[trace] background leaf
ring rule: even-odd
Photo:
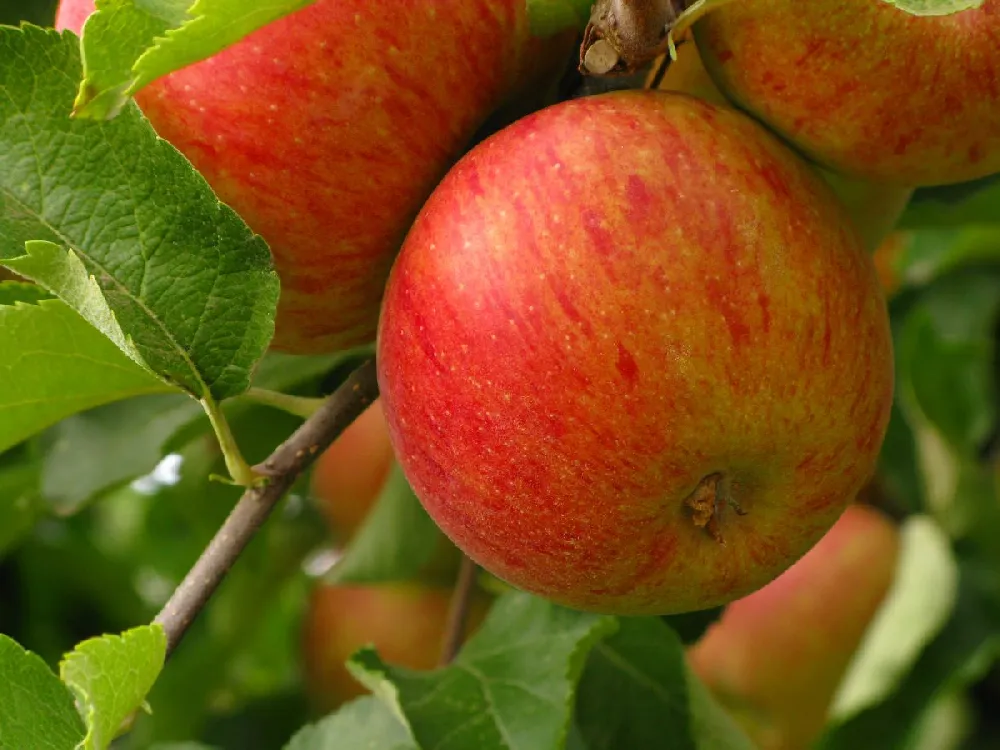
[[[444,536],[419,502],[398,465],[394,464],[376,503],[363,524],[350,541],[343,555],[325,578],[328,583],[339,584],[377,583],[413,579],[445,541]]]
[[[835,721],[842,722],[864,709],[883,700],[895,690],[926,647],[946,624],[957,602],[959,570],[950,550],[950,540],[928,516],[914,516],[905,521],[900,531],[900,552],[894,583],[875,618],[871,623],[835,698],[831,713]]]

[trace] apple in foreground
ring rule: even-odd
[[[380,401],[376,401],[359,416],[317,460],[313,470],[311,488],[338,541],[345,544],[360,527],[377,500],[386,481],[393,463],[393,454]]]
[[[695,36],[709,72],[730,97],[817,161],[854,177],[914,186],[965,181],[1000,171],[1000,70],[997,47],[1000,36],[1000,0],[984,0],[981,6],[946,15],[913,16],[882,0],[744,0],[714,9],[695,25]]]
[[[430,670],[438,663],[445,635],[451,598],[451,589],[411,583],[363,587],[319,586],[314,590],[309,603],[303,633],[303,667],[307,690],[317,709],[325,712],[367,692],[348,671],[345,662],[358,649],[368,644],[374,645],[386,662],[414,669]],[[468,636],[483,622],[489,605],[489,598],[478,594],[471,602],[466,631]]]
[[[560,61],[547,47],[572,40],[544,41],[530,37],[525,0],[320,0],[274,22],[214,56],[157,81],[138,93],[137,102],[158,133],[192,161],[223,201],[231,205],[270,245],[282,285],[274,347],[296,353],[332,351],[373,340],[384,282],[404,234],[424,200],[488,115],[525,85],[539,80],[538,60]],[[61,0],[56,25],[79,32],[94,0]]]
[[[728,606],[721,619],[688,651],[692,668],[763,750],[805,750],[820,736],[834,695],[863,636],[893,583],[899,551],[899,534],[893,522],[870,506],[851,506],[826,536],[796,564],[766,587]]]
[[[455,166],[426,203],[405,242],[387,286],[378,338],[378,376],[393,449],[418,497],[448,536],[482,567],[513,585],[575,608],[619,614],[669,614],[730,602],[766,584],[798,559],[830,528],[873,471],[894,393],[891,342],[885,303],[873,265],[836,198],[808,166],[749,117],[684,95],[637,90],[573,100],[528,116],[478,145]]]

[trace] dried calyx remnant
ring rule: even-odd
[[[635,72],[667,50],[673,51],[673,35],[682,19],[686,20],[688,9],[700,16],[701,6],[710,4],[700,0],[595,0],[580,50],[580,70],[583,74],[600,76],[627,75]]]
[[[746,511],[737,503],[730,493],[729,484],[721,473],[713,473],[703,478],[695,489],[685,500],[685,505],[692,510],[692,521],[696,527],[704,528],[714,540],[720,544],[725,544],[720,527],[720,519],[723,508],[728,504],[739,515],[745,515]]]

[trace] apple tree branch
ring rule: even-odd
[[[163,627],[166,634],[168,655],[174,650],[195,618],[218,587],[254,535],[298,477],[379,395],[374,359],[369,359],[354,371],[311,417],[307,420],[261,464],[253,468],[267,479],[266,483],[246,490],[213,539],[155,619]]]

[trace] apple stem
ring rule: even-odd
[[[244,399],[263,405],[272,407],[307,420],[323,405],[325,399],[291,395],[266,389],[251,387],[243,395]]]
[[[261,464],[249,470],[257,476],[267,478],[266,482],[254,482],[244,493],[216,534],[154,621],[163,627],[167,640],[167,654],[172,653],[197,615],[205,605],[259,528],[263,525],[273,509],[298,478],[338,436],[379,397],[374,358],[359,366],[309,419],[305,422]]]
[[[457,655],[465,638],[466,623],[470,604],[476,581],[477,565],[467,556],[463,555],[449,610],[446,630],[444,636],[441,655],[439,662],[442,667],[451,663]]]

